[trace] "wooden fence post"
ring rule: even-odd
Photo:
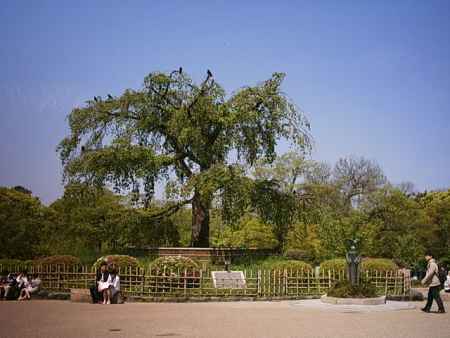
[[[385,296],[387,296],[388,290],[388,271],[386,271],[385,276]]]
[[[187,270],[185,267],[184,274],[184,296],[188,295],[187,294],[187,277],[186,279],[187,274]]]
[[[394,281],[394,294],[398,294],[397,291],[398,291],[397,288],[397,281],[398,283],[399,274],[398,269],[395,274]]]

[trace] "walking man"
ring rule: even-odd
[[[431,307],[434,299],[438,305],[438,313],[445,313],[443,302],[440,296],[441,283],[438,277],[439,270],[437,265],[431,253],[427,252],[425,256],[426,261],[428,262],[426,274],[422,281],[422,285],[428,285],[429,287],[427,302],[424,308],[421,310],[425,312],[430,312]]]

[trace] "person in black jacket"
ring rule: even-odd
[[[103,302],[103,294],[98,291],[98,286],[99,282],[105,282],[108,280],[109,274],[107,267],[107,263],[103,261],[100,265],[100,269],[96,271],[96,278],[95,285],[93,285],[90,289],[92,300],[93,303],[96,304],[100,302]]]

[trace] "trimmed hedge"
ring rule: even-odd
[[[382,272],[399,270],[395,262],[389,259],[379,258],[363,258],[360,264],[360,271],[378,271]],[[320,269],[323,271],[329,270],[342,271],[347,269],[347,264],[345,258],[339,258],[335,259],[327,260],[320,264]]]
[[[320,264],[320,268],[322,271],[326,271],[330,270],[339,271],[346,270],[347,266],[346,260],[342,258],[335,258],[337,259],[332,259],[324,261]]]
[[[98,259],[93,265],[94,268],[97,269],[99,268],[101,263],[105,261],[106,261],[108,265],[113,265],[118,268],[126,268],[130,267],[135,268],[139,266],[139,264],[138,260],[134,257],[126,255],[106,255],[108,256],[103,256]]]
[[[262,266],[263,269],[280,270],[292,270],[299,271],[303,270],[304,271],[312,271],[313,269],[311,265],[305,262],[297,260],[286,260],[282,261],[266,263],[263,263]]]
[[[378,258],[364,258],[361,263],[360,267],[362,271],[379,271],[383,272],[390,271],[394,271],[398,270],[398,266],[391,260],[390,259]]]

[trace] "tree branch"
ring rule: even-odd
[[[175,213],[183,207],[183,206],[192,202],[192,198],[187,200],[181,201],[173,205],[167,207],[162,210],[161,210],[150,215],[151,218],[156,220],[158,219],[162,219],[171,215]]]
[[[194,99],[188,107],[187,112],[188,115],[191,120],[192,115],[191,113],[192,109],[196,104],[198,102],[199,98],[205,94],[206,90],[206,85],[209,80],[212,76],[213,75],[209,72],[208,71],[206,79],[203,82],[201,86],[201,89],[199,93]]]

